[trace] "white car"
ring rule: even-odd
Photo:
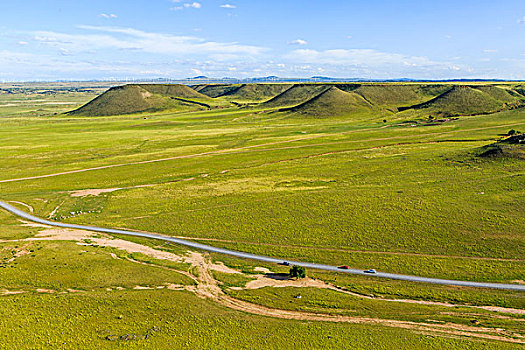
[[[366,273],[375,274],[376,272],[376,270],[374,269],[370,269],[363,271]]]

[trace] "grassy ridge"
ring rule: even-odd
[[[340,84],[236,84],[196,85],[191,88],[185,85],[171,84],[154,84],[128,85],[111,89],[84,106],[70,113],[72,115],[98,116],[109,115],[117,115],[165,110],[180,111],[195,111],[217,107],[228,107],[234,105],[251,105],[260,108],[283,108],[299,115],[314,115],[328,117],[353,116],[359,118],[366,112],[368,117],[377,119],[394,112],[394,117],[403,118],[419,117],[426,113],[433,113],[439,116],[484,114],[506,109],[519,108],[523,103],[524,98],[519,92],[519,87],[513,86],[478,85],[464,86],[445,84]]]
[[[117,115],[159,110],[169,109],[181,111],[192,110],[201,110],[211,107],[205,102],[214,103],[209,98],[186,86],[180,85],[142,84],[144,85],[129,85],[112,88],[92,101],[78,109],[69,113],[71,115],[86,116],[98,116]]]
[[[372,107],[368,102],[359,95],[352,92],[345,92],[335,87],[330,87],[318,95],[299,105],[289,109],[284,109],[281,111],[289,111],[293,113],[315,117],[335,117],[356,114],[371,113]]]
[[[507,103],[514,103],[520,101],[522,98],[522,96],[514,90],[513,90],[508,87],[484,86],[480,86],[475,88],[489,95],[495,99]]]
[[[191,87],[200,93],[212,98],[220,97],[221,96],[230,92],[237,90],[239,87],[238,85],[222,84],[218,84],[214,85],[201,85],[193,86]]]
[[[408,106],[426,101],[450,89],[450,87],[445,85],[385,85],[376,84],[372,85],[362,85],[354,91],[359,94],[372,104],[391,108],[394,107]]]
[[[454,87],[437,97],[427,102],[411,107],[414,109],[420,109],[431,112],[442,113],[447,113],[453,115],[471,115],[495,112],[504,108],[504,102],[496,99],[492,96],[499,96],[503,94],[503,91],[500,94],[494,93],[495,87],[490,89],[491,94],[483,92],[480,88],[476,89],[469,87]]]
[[[316,96],[322,92],[327,90],[329,88],[325,85],[317,84],[295,84],[291,87],[280,94],[267,101],[262,104],[262,106],[271,108],[276,107],[296,106],[307,101]]]
[[[261,101],[269,99],[281,93],[287,89],[291,87],[291,84],[242,84],[235,89],[227,91],[223,94],[219,96],[226,97],[234,99],[237,101]]]

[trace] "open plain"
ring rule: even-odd
[[[155,233],[222,248],[289,260],[440,279],[525,285],[525,137],[525,85],[518,83],[464,83],[223,84],[205,85],[131,84],[106,90],[99,86],[0,86],[0,199],[31,215],[55,222]],[[308,269],[306,279],[289,279],[287,266],[196,250],[159,240],[53,227],[23,220],[6,211],[0,211],[0,344],[6,348],[52,348],[75,349],[88,347],[143,348],[304,348],[409,349],[519,349],[525,342],[525,293],[520,291],[438,285]]]

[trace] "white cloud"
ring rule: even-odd
[[[382,52],[371,49],[337,49],[321,51],[306,49],[297,49],[288,54],[286,58],[306,63],[341,65],[360,65],[375,66],[387,64],[420,65],[430,65],[434,63],[427,58],[414,56],[411,57],[400,54]]]
[[[479,61],[480,57],[470,60],[457,57],[436,58],[370,49],[343,49],[321,50],[309,49],[306,40],[300,39],[289,42],[288,49],[280,53],[259,46],[247,45],[236,42],[218,42],[205,39],[203,34],[195,33],[189,27],[187,36],[146,31],[130,28],[111,26],[91,26],[83,25],[63,32],[49,31],[17,32],[9,42],[11,52],[0,50],[0,77],[24,79],[62,79],[79,78],[83,79],[132,76],[141,77],[185,77],[194,75],[247,77],[254,76],[277,75],[284,77],[306,77],[320,74],[334,77],[385,78],[417,78],[424,79],[483,77],[525,78],[525,55],[518,56],[521,60],[504,62],[496,59],[486,62]],[[491,54],[495,48],[477,49],[482,57],[498,57],[498,54]],[[183,0],[175,5],[191,4],[190,0]],[[221,0],[216,6],[234,0]]]
[[[229,4],[224,4],[219,6],[222,8],[235,9],[236,7],[235,5]]]
[[[496,53],[499,51],[492,49],[486,49],[482,51],[485,53]]]
[[[195,2],[191,2],[193,3],[185,3],[180,6],[172,7],[171,10],[181,10],[187,8],[192,8],[199,9],[202,7],[201,3]],[[176,2],[181,2],[179,1],[173,1]]]
[[[309,70],[308,66],[315,68],[319,67],[323,68],[327,72],[332,72],[339,75],[352,76],[358,75],[364,77],[370,76],[375,78],[408,77],[422,77],[425,75],[433,77],[450,72],[467,71],[468,67],[450,63],[433,61],[426,57],[418,56],[412,56],[395,53],[383,52],[371,49],[336,49],[321,51],[309,49],[295,49],[283,57],[303,70]]]
[[[210,55],[182,58],[178,55],[165,57],[155,54],[147,56],[136,54],[126,56],[125,60],[113,57],[81,55],[71,56],[42,52],[31,54],[4,51],[0,50],[0,76],[10,80],[19,80],[92,79],[100,79],[134,77],[139,78],[165,77],[176,78],[183,78],[195,75],[204,75],[214,77],[232,76],[237,77],[247,77],[277,75],[284,77],[305,77],[319,74],[336,77],[393,78],[405,77],[424,78],[436,78],[467,77],[472,76],[481,77],[495,75],[480,71],[475,74],[460,67],[451,67],[448,71],[431,68],[426,73],[417,67],[403,66],[389,65],[385,67],[347,66],[335,66],[327,64],[307,64],[290,61],[279,61],[265,60],[266,56],[251,60],[239,59],[235,61],[219,61]],[[519,63],[515,62],[507,64],[515,72],[523,72],[525,67],[525,58]],[[99,50],[106,55],[109,50]]]
[[[519,24],[525,24],[525,16],[524,16],[517,21]]]
[[[17,64],[21,64],[29,62],[31,59],[36,58],[36,55],[31,54],[27,53],[16,52],[7,50],[1,50],[0,53],[0,65]]]
[[[103,13],[98,16],[100,17],[108,19],[113,19],[118,17],[117,15],[113,14],[107,14]]]
[[[40,31],[33,33],[33,40],[41,44],[58,49],[64,49],[71,53],[77,53],[100,49],[133,50],[142,51],[148,53],[172,55],[214,55],[221,59],[228,59],[241,58],[247,56],[258,56],[267,49],[261,47],[246,45],[233,42],[215,42],[192,36],[177,36],[169,34],[151,32],[147,32],[131,28],[96,26],[89,26],[85,25],[77,27],[89,32],[84,34],[71,34],[54,32]]]
[[[296,40],[288,42],[289,45],[307,45],[308,43],[308,42],[302,39],[296,39]]]
[[[164,76],[174,74],[182,74],[184,73],[173,68],[157,65],[152,67],[151,63],[122,61],[79,60],[79,59],[61,55],[33,54],[17,52],[5,50],[0,50],[0,76],[13,81],[43,79],[43,80],[66,79],[84,79],[137,76]]]

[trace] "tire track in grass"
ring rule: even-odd
[[[287,140],[277,141],[249,146],[205,152],[195,154],[183,155],[157,159],[107,165],[89,168],[80,169],[61,172],[49,174],[18,178],[0,180],[0,183],[5,183],[46,178],[85,172],[127,166],[146,164],[182,159],[188,159],[205,156],[229,154],[245,153],[252,149],[280,144],[296,142],[333,136],[344,135],[366,131],[378,130],[380,128],[369,128],[353,130],[330,134],[324,134]],[[515,123],[486,127],[461,130],[454,130],[442,132],[413,135],[396,136],[385,138],[378,138],[370,139],[342,141],[350,143],[377,141],[383,141],[397,139],[402,139],[432,135],[442,135],[461,132],[468,132],[494,129],[514,126],[525,125],[525,123]],[[296,146],[302,148],[318,146],[324,144],[313,144],[309,145]],[[262,151],[270,151],[275,149],[270,148]]]
[[[126,260],[139,264],[159,267],[183,274],[195,282],[197,286],[166,286],[167,289],[190,292],[204,299],[209,299],[225,307],[235,310],[256,315],[284,319],[306,321],[377,325],[411,330],[427,334],[452,337],[460,336],[522,344],[524,343],[522,334],[510,333],[500,328],[476,327],[452,323],[440,324],[354,316],[334,315],[301,311],[287,310],[269,307],[234,298],[225,293],[220,287],[218,281],[211,272],[214,264],[200,253],[191,253],[199,256],[190,258],[191,263],[198,271],[197,275],[185,271],[128,258]],[[183,258],[174,254],[157,250],[153,248],[130,242],[121,246],[129,251],[130,247],[135,247],[139,251],[159,258],[159,253],[165,259],[177,261]],[[83,231],[80,235],[60,234],[47,239],[62,239],[66,236],[74,240],[80,240],[90,231]],[[92,237],[99,246],[104,246],[113,240]],[[353,293],[328,285],[331,290],[362,297]],[[24,291],[10,291],[2,290],[3,294],[12,294],[21,293]],[[461,305],[445,304],[440,303],[435,305],[456,307]],[[136,286],[133,290],[150,289],[154,288]],[[388,300],[400,302],[419,302],[408,300]],[[64,231],[69,231],[69,229],[60,229]],[[40,293],[46,291],[36,290]],[[44,236],[39,239],[46,239]]]

